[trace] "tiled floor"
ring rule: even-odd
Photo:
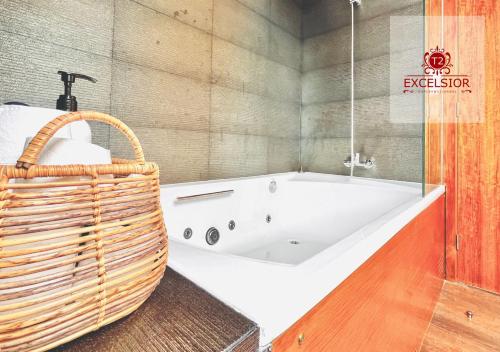
[[[420,352],[500,352],[500,296],[459,284],[445,282],[440,298],[436,306],[432,320],[422,345]],[[469,321],[466,312],[471,311],[473,315]]]

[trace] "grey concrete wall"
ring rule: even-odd
[[[66,2],[63,7],[60,2],[45,0],[36,1],[0,0],[0,103],[11,101],[20,101],[36,106],[55,108],[57,97],[63,92],[63,86],[56,71],[61,70],[85,73],[98,79],[97,85],[82,81],[75,85],[73,90],[82,108],[110,113],[111,103],[111,78],[114,5],[112,1],[89,0]],[[96,140],[107,146],[106,139],[109,133],[107,128],[98,126],[94,133]],[[79,14],[73,17],[72,13]]]
[[[399,82],[390,82],[400,78],[395,72],[412,73],[420,65],[423,39],[423,28],[419,22],[411,23],[412,19],[408,17],[406,25],[399,25],[394,21],[391,37],[391,16],[423,16],[423,4],[421,0],[370,0],[355,9],[355,66],[354,93],[355,149],[366,156],[374,156],[377,162],[377,168],[369,170],[355,169],[355,175],[360,176],[415,181],[422,181],[422,135],[423,101],[421,96],[403,96]],[[350,171],[341,163],[350,153],[350,99],[351,9],[347,0],[319,0],[304,3],[303,14],[302,108],[301,129],[302,164],[306,170],[339,174],[346,174]],[[414,123],[402,123],[397,118],[403,115],[409,119]]]
[[[177,182],[252,175],[294,170],[298,169],[300,140],[301,72],[301,11],[295,3],[284,0],[70,0],[63,6],[57,1],[44,0],[28,2],[17,0],[0,0],[0,102],[15,100],[38,106],[53,107],[63,88],[56,72],[62,70],[85,73],[99,79],[96,85],[82,81],[75,84],[74,90],[81,110],[98,110],[119,117],[133,129],[141,141],[147,157],[160,165],[162,182]],[[95,142],[111,149],[114,156],[131,157],[130,148],[122,136],[106,127],[93,125]]]
[[[16,100],[38,106],[53,107],[63,88],[56,72],[62,70],[85,73],[97,78],[99,83],[78,82],[73,89],[81,109],[104,111],[122,119],[139,135],[148,158],[159,163],[164,183],[244,176],[299,169],[300,157],[305,170],[343,174],[349,171],[341,163],[350,154],[350,6],[346,0],[70,0],[63,7],[56,1],[0,0],[0,102]],[[389,65],[396,63],[403,71],[410,69],[412,61],[420,60],[422,32],[413,25],[401,29],[407,36],[390,38],[390,16],[422,16],[422,0],[368,0],[355,13],[355,107],[356,149],[377,159],[377,169],[367,171],[357,170],[356,175],[418,181],[421,173],[421,125],[396,123],[388,117],[396,111],[404,115],[423,116],[422,105],[417,99],[409,101],[390,85]],[[95,142],[111,149],[115,156],[131,157],[126,140],[105,126],[93,125]]]

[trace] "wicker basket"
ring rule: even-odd
[[[0,165],[0,351],[44,351],[69,341],[130,314],[146,300],[163,276],[167,259],[167,238],[159,197],[159,172],[157,164],[145,162],[143,152],[138,140],[131,130],[118,119],[97,112],[77,112],[60,116],[46,125],[31,142],[15,166]],[[111,165],[57,165],[51,166],[35,165],[47,141],[64,125],[79,120],[101,121],[118,129],[129,139],[135,151],[135,161],[114,159]],[[36,182],[27,180],[36,177]]]

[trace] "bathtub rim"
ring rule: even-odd
[[[304,171],[304,172],[291,171],[289,172],[263,174],[248,176],[194,181],[160,184],[160,189],[174,189],[189,186],[201,186],[216,183],[227,183],[241,181],[256,180],[275,177],[278,178],[287,178],[291,181],[295,178],[301,178],[297,181],[326,182],[335,182],[347,184],[347,183],[358,184],[362,183],[367,185],[372,184],[383,185],[390,188],[401,187],[406,190],[411,189],[422,194],[422,183],[418,182],[406,181],[355,176],[341,175]],[[305,179],[309,176],[316,178],[321,178],[321,180]],[[442,185],[436,185],[428,184],[434,189],[439,187]]]

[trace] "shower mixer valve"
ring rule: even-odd
[[[360,161],[360,153],[356,153],[354,156],[354,160],[353,165],[355,167],[361,167],[367,169],[371,169],[371,168],[375,167],[375,158],[371,157],[364,160],[365,161]],[[348,157],[348,158],[344,160],[344,165],[349,168],[351,168],[351,156]]]

